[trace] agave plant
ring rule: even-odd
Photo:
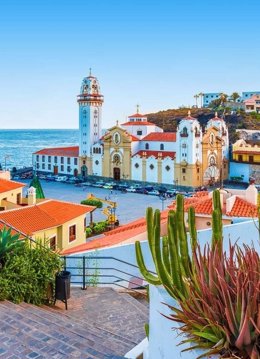
[[[19,234],[12,235],[11,228],[7,229],[6,227],[3,227],[3,229],[0,229],[0,265],[3,266],[4,260],[6,254],[12,251],[16,250],[20,248],[24,245],[24,242],[19,239]]]
[[[260,359],[260,256],[254,249],[246,246],[242,249],[237,245],[230,245],[229,254],[218,249],[207,246],[202,253],[200,248],[193,254],[195,266],[195,270],[191,279],[186,285],[186,289],[189,294],[189,299],[178,301],[180,308],[170,307],[173,311],[169,318],[181,324],[181,331],[186,334],[186,338],[182,343],[190,342],[194,344],[189,350],[196,348],[207,348],[208,352],[200,357],[215,353],[220,354],[224,357],[230,357],[248,359]]]

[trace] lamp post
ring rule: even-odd
[[[166,193],[161,193],[159,196],[160,201],[161,199],[162,205],[162,212],[164,209],[164,203],[167,198],[166,195]]]
[[[10,155],[5,155],[4,160],[5,158],[5,172],[7,169],[7,159],[8,159],[12,156]]]

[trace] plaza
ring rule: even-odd
[[[162,210],[163,205],[165,209],[173,200],[169,199],[165,200],[163,204],[158,196],[134,193],[122,193],[119,191],[111,190],[89,186],[79,187],[72,184],[68,184],[59,182],[48,182],[42,179],[41,184],[46,198],[58,199],[59,200],[78,203],[87,198],[88,194],[91,193],[97,198],[106,199],[117,202],[117,207],[116,214],[119,220],[120,224],[124,224],[145,216],[146,208],[150,206],[156,209]],[[94,221],[99,221],[107,219],[102,212],[103,209],[96,209],[93,214]],[[26,185],[24,191],[27,192],[28,190],[29,181],[23,181]]]

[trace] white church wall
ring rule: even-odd
[[[157,160],[155,157],[151,156],[146,161],[146,180],[150,182],[154,182],[157,183],[158,181],[158,167]]]
[[[132,180],[141,181],[142,181],[142,158],[138,156],[134,156],[131,161],[132,176]]]
[[[166,157],[162,162],[162,183],[169,184],[173,184],[174,176],[174,160],[170,159],[172,158]]]

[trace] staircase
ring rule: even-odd
[[[25,303],[17,304],[6,301],[0,302],[0,359],[6,359],[35,359],[63,359],[67,358],[90,359],[122,359],[126,353],[144,339],[144,325],[148,320],[148,307],[126,293],[119,293],[110,288],[88,288],[87,290],[73,289],[68,304],[68,312],[64,308],[64,304],[60,302],[53,307],[44,306],[40,307]]]

